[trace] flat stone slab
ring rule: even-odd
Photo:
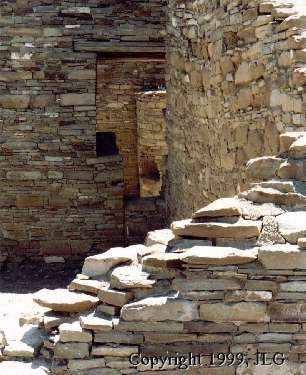
[[[133,293],[131,292],[121,291],[110,288],[105,288],[100,291],[98,296],[100,300],[107,304],[121,307],[122,306],[129,302],[133,297]]]
[[[284,160],[284,159],[279,158],[272,156],[262,156],[264,157],[260,157],[252,159],[247,162],[247,166],[246,171],[248,175],[256,179],[263,180],[269,179],[275,177],[278,169],[281,164]]]
[[[304,136],[299,138],[293,142],[289,148],[289,154],[295,157],[305,157],[306,155],[306,137],[304,134]]]
[[[306,196],[299,193],[284,193],[274,188],[264,188],[259,186],[251,189],[245,192],[239,193],[239,197],[249,200],[256,203],[272,203],[281,205],[296,206],[306,206]]]
[[[137,253],[146,246],[142,245],[134,245],[126,248],[119,247],[117,248],[112,248],[104,253],[88,257],[85,260],[82,271],[82,274],[92,277],[104,275],[110,271],[110,269],[119,264],[126,263],[130,263],[137,260]]]
[[[60,340],[62,342],[87,342],[91,343],[92,341],[92,336],[91,332],[82,329],[80,322],[75,322],[73,323],[64,323],[59,326],[59,330]]]
[[[255,250],[240,250],[236,248],[228,247],[206,246],[194,246],[194,247],[185,251],[181,256],[181,260],[185,263],[190,264],[213,265],[219,265],[242,264],[252,262],[257,259],[258,251],[254,249]]]
[[[300,211],[302,212],[287,212],[281,215],[276,218],[280,234],[289,242],[293,244],[297,243],[299,238],[306,235],[306,212]]]
[[[178,321],[185,321],[196,320],[198,317],[198,312],[197,305],[190,301],[180,300],[168,297],[151,297],[126,305],[121,308],[121,319],[128,321],[163,321],[167,320]]]
[[[78,291],[87,292],[95,294],[98,294],[100,290],[104,287],[108,285],[108,283],[106,282],[95,280],[89,280],[75,279],[70,283],[69,287],[69,291]]]
[[[236,321],[255,322],[266,322],[270,320],[267,313],[267,306],[263,303],[249,302],[229,303],[222,303],[202,304],[200,307],[200,318],[204,320],[218,322],[232,322]]]
[[[145,245],[147,246],[151,246],[157,244],[159,244],[168,245],[168,244],[171,240],[175,239],[175,235],[173,233],[170,229],[160,229],[162,230],[157,230],[148,232],[145,241]]]
[[[171,228],[174,233],[179,236],[185,236],[205,238],[218,238],[222,237],[224,238],[228,237],[233,238],[247,238],[258,237],[260,233],[262,226],[262,222],[260,221],[244,220],[242,219],[232,223],[222,222],[213,222],[213,221],[205,223],[193,223],[190,219],[188,220],[176,221],[172,223]]]
[[[84,328],[96,331],[111,331],[113,328],[113,323],[111,319],[107,319],[92,315],[88,315],[90,316],[81,316],[80,318],[81,326]]]
[[[114,269],[111,275],[111,282],[110,280],[111,287],[119,289],[142,288],[152,288],[156,281],[154,280],[149,280],[150,274],[141,270],[141,267],[137,266],[125,266],[119,267]]]
[[[63,312],[79,312],[88,310],[95,306],[99,302],[98,298],[83,293],[79,293],[71,292],[65,289],[57,289],[53,290],[43,289],[33,295],[33,300],[37,303],[42,306],[47,307],[54,311]]]
[[[193,218],[210,217],[224,217],[239,216],[241,215],[241,211],[239,203],[239,200],[236,198],[221,198],[217,200],[206,206],[205,207],[200,209],[193,214]]]
[[[274,245],[270,245],[264,246],[258,248],[258,259],[260,263],[262,263],[265,268],[270,269],[306,269],[306,250],[301,249],[294,245],[284,244],[278,244]]]
[[[300,138],[306,136],[306,132],[288,132],[286,133],[280,134],[280,138],[279,136],[280,142],[280,152],[288,152],[291,145]]]

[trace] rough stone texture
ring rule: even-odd
[[[233,198],[220,198],[207,206],[201,209],[200,209],[193,214],[193,218],[210,217],[224,217],[239,216],[241,215],[241,211],[240,207],[239,202],[237,199]]]
[[[168,148],[165,135],[166,129],[164,116],[164,112],[166,108],[166,91],[148,91],[137,95],[137,125],[138,147],[138,164],[139,172],[140,194],[141,197],[159,196],[165,189],[166,181],[166,160],[168,152]]]
[[[123,320],[132,321],[148,321],[152,320],[157,321],[172,320],[185,321],[189,321],[197,318],[198,314],[196,305],[190,302],[177,300],[166,297],[152,297],[136,302],[126,305],[122,308],[121,312],[121,316]]]
[[[40,305],[52,309],[53,311],[68,312],[79,312],[83,311],[88,310],[98,304],[98,298],[82,293],[82,294],[71,292],[65,289],[58,289],[54,290],[42,289],[33,296],[34,301]]]
[[[288,131],[305,130],[306,122],[304,111],[305,96],[302,88],[305,77],[305,24],[305,3],[296,0],[293,15],[287,11],[289,2],[259,0],[230,2],[209,1],[181,3],[173,0],[168,2],[167,45],[169,72],[167,79],[168,105],[167,117],[169,153],[169,183],[167,187],[167,204],[170,217],[169,221],[191,216],[191,212],[218,198],[235,194],[238,185],[243,189],[246,183],[246,174],[244,167],[247,160],[265,155],[275,155],[279,148],[278,134]]]
[[[1,254],[14,258],[21,255],[34,259],[48,255],[62,255],[66,258],[83,257],[90,251],[95,252],[105,250],[112,246],[123,246],[125,241],[123,202],[124,188],[124,174],[132,172],[128,169],[123,173],[126,155],[116,155],[96,158],[96,136],[99,111],[107,111],[100,107],[98,82],[108,80],[97,66],[97,51],[122,52],[128,58],[128,52],[158,52],[159,62],[147,55],[148,62],[130,62],[131,71],[139,69],[137,92],[164,86],[164,35],[165,23],[164,4],[162,0],[116,2],[112,0],[103,4],[98,0],[80,2],[62,0],[47,2],[40,0],[1,2],[0,7],[1,18],[0,25],[2,39],[0,63],[0,123],[1,129],[0,152],[1,176]],[[160,223],[162,216],[159,212],[159,223],[145,228],[141,233],[163,227]],[[123,86],[112,89],[124,95],[124,81],[111,83]],[[121,124],[123,129],[129,129],[129,120],[127,116]],[[137,156],[136,148],[130,156],[134,161]],[[142,77],[141,65],[148,73]],[[136,108],[135,92],[130,88],[134,96],[134,112]],[[106,70],[114,66],[108,61]],[[126,143],[130,143],[131,137],[126,137]],[[105,90],[104,98],[110,97]],[[147,221],[147,214],[142,221]]]
[[[297,243],[299,238],[306,235],[306,221],[305,223],[306,216],[306,212],[287,212],[277,217],[278,226],[281,234],[287,241],[293,244]]]

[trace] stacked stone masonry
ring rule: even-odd
[[[148,91],[150,92],[138,93],[137,98],[137,119],[138,141],[138,160],[140,191],[140,197],[146,197],[159,196],[165,190],[166,180],[166,160],[168,153],[168,147],[166,142],[164,113],[166,109],[166,104],[165,91]]]
[[[170,0],[168,4],[167,49],[168,76],[167,81],[168,108],[167,115],[169,154],[169,183],[167,189],[168,210],[171,220],[188,216],[205,203],[222,196],[229,196],[235,193],[238,185],[243,189],[247,180],[243,167],[248,159],[265,154],[275,154],[278,150],[278,134],[286,131],[305,130],[305,48],[306,44],[305,5],[304,0],[260,0],[184,1]]]
[[[221,198],[194,212],[191,219],[172,222],[171,228],[149,232],[145,244],[111,249],[104,253],[85,258],[82,272],[71,283],[68,289],[42,290],[34,294],[34,301],[49,309],[40,323],[46,337],[37,356],[49,363],[50,373],[65,375],[129,374],[164,375],[179,375],[183,368],[188,374],[233,375],[255,375],[304,374],[306,370],[306,306],[305,301],[306,279],[306,193],[305,188],[306,132],[281,134],[280,141],[282,152],[277,156],[255,158],[248,162],[247,171],[252,188],[232,198]],[[28,348],[22,353],[6,344],[3,338],[2,360],[23,358],[24,352],[33,357],[33,348]],[[223,365],[222,353],[229,354]]]
[[[0,2],[0,125],[1,129],[0,146],[1,183],[0,222],[0,261],[6,257],[22,260],[25,256],[34,259],[42,256],[59,254],[68,257],[83,255],[89,252],[124,244],[124,220],[123,199],[124,193],[123,163],[120,156],[96,158],[96,82],[97,52],[120,50],[122,54],[127,50],[162,50],[164,33],[164,4],[162,0],[138,1],[131,0],[115,1],[86,0],[77,2],[73,0],[37,1],[12,0]]]

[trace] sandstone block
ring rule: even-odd
[[[303,158],[306,157],[306,135],[304,135],[293,142],[289,148],[289,153],[294,157],[299,157]]]
[[[69,290],[73,291],[78,290],[76,291],[90,292],[88,293],[98,294],[100,290],[101,290],[106,287],[109,286],[109,283],[101,281],[95,280],[89,280],[75,279],[70,283],[69,288]]]
[[[110,288],[103,288],[99,293],[98,295],[99,299],[105,303],[121,307],[122,306],[129,302],[133,297],[133,293],[129,292],[122,291],[118,291]]]
[[[125,266],[121,267],[115,268],[111,274],[111,287],[119,289],[142,288],[152,288],[156,281],[154,280],[149,280],[149,274],[141,270],[141,267],[137,266]]]
[[[306,249],[306,237],[301,237],[303,238],[299,238],[298,241],[298,247],[302,249]]]
[[[107,343],[126,344],[139,344],[143,343],[144,339],[143,334],[128,333],[112,331],[112,332],[103,333],[99,333],[95,334],[94,338],[94,342],[97,343]]]
[[[300,211],[302,212],[287,212],[281,215],[276,218],[280,234],[289,242],[293,244],[297,243],[299,238],[306,235],[306,212]]]
[[[300,138],[306,136],[306,133],[304,132],[288,132],[280,135],[280,152],[288,152],[290,148],[291,145]]]
[[[97,331],[108,331],[112,330],[113,326],[112,320],[102,318],[98,316],[88,315],[90,316],[81,316],[80,319],[81,327],[83,328],[92,330]]]
[[[137,260],[137,252],[145,247],[142,245],[135,245],[125,248],[112,248],[104,253],[88,257],[85,260],[82,271],[83,274],[88,276],[93,277],[106,274],[110,269],[119,264],[126,263],[130,263]]]
[[[55,346],[54,350],[54,354],[55,358],[62,359],[78,359],[85,358],[89,356],[89,344],[87,343],[62,343],[58,342]]]
[[[262,180],[266,180],[275,177],[278,169],[281,164],[281,163],[285,160],[280,158],[274,157],[273,156],[269,157],[265,157],[259,157],[248,161],[246,171],[248,175],[256,179]]]
[[[132,354],[137,354],[138,352],[138,346],[125,346],[123,345],[118,347],[114,347],[103,345],[99,346],[93,346],[92,351],[92,355],[95,356],[101,356],[122,357],[128,357]]]
[[[204,207],[204,208],[200,209],[193,214],[193,218],[210,217],[224,217],[239,216],[241,215],[241,211],[239,203],[239,200],[235,198],[221,198],[219,199]]]
[[[94,358],[96,359],[81,360],[73,359],[68,361],[68,369],[71,371],[75,371],[86,370],[96,368],[101,368],[105,367],[105,362],[104,358]]]
[[[266,291],[257,291],[241,290],[238,290],[234,291],[226,292],[225,297],[225,301],[228,302],[242,302],[240,301],[250,302],[271,301],[272,299],[272,292]]]
[[[306,292],[306,282],[304,281],[289,281],[291,282],[281,283],[280,285],[280,289],[281,291],[290,292]]]
[[[69,72],[68,73],[68,79],[75,80],[91,80],[96,78],[96,72],[95,70],[85,69],[76,69]]]
[[[25,109],[29,107],[30,101],[30,96],[28,95],[0,95],[0,106],[1,108],[14,109]]]
[[[79,322],[75,322],[70,324],[68,323],[64,323],[59,326],[59,330],[60,340],[62,342],[85,342],[91,343],[92,341],[92,335],[90,332],[86,331],[83,330]]]
[[[280,321],[280,322],[284,321],[301,322],[305,322],[306,320],[306,305],[304,302],[292,303],[285,303],[287,302],[282,303],[274,302],[269,305],[269,313],[272,321]]]
[[[147,246],[151,246],[157,244],[169,245],[168,244],[169,242],[175,238],[175,236],[171,230],[169,229],[160,229],[162,230],[157,230],[149,232],[147,234],[145,241],[145,245]]]
[[[195,291],[204,290],[211,291],[236,290],[241,288],[241,283],[237,280],[223,279],[201,279],[197,278],[193,279],[180,279],[176,278],[178,279],[173,280],[172,285],[173,289],[183,291]]]
[[[15,72],[11,71],[1,71],[0,76],[0,81],[7,82],[19,81],[24,80],[28,80],[32,79],[32,72],[28,71],[19,71]]]
[[[258,79],[262,76],[263,76],[265,72],[265,68],[263,64],[251,64],[247,62],[243,62],[238,68],[235,77],[235,81],[236,85],[242,85],[247,84],[253,81]]]
[[[267,307],[265,303],[241,302],[239,303],[234,303],[230,304],[224,303],[220,303],[204,304],[200,305],[200,318],[204,320],[219,322],[235,321],[260,322],[266,322],[270,320],[267,314]]]
[[[61,105],[64,106],[78,106],[85,105],[83,106],[90,105],[95,105],[95,94],[89,94],[85,93],[81,94],[69,93],[67,94],[61,94],[60,98],[61,100]]]
[[[167,297],[150,297],[139,301],[125,305],[121,310],[121,319],[128,321],[163,321],[167,320],[188,321],[198,318],[198,312],[197,305],[190,301],[178,300]]]
[[[194,223],[190,220],[185,220],[173,222],[171,226],[173,233],[179,236],[214,238],[226,237],[239,238],[248,238],[257,237],[260,233],[262,225],[262,222],[258,221],[244,220],[240,219],[232,223],[222,222]]]
[[[65,289],[57,289],[53,290],[43,289],[33,295],[33,300],[40,305],[44,307],[47,307],[55,311],[64,312],[79,312],[83,311],[88,310],[98,304],[99,299],[95,297],[90,296],[86,294],[80,294],[69,291]]]
[[[257,250],[240,250],[235,248],[229,247],[207,246],[195,246],[181,254],[181,260],[185,263],[190,264],[213,265],[219,265],[242,264],[252,262],[257,259]]]
[[[6,176],[8,180],[37,180],[42,178],[42,176],[41,172],[37,171],[9,171],[11,172],[7,172]]]
[[[263,264],[265,268],[270,269],[306,269],[306,251],[299,249],[297,246],[285,244],[281,245],[271,245],[260,247],[258,250],[258,260]]]

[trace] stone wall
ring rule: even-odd
[[[166,108],[166,91],[150,91],[137,94],[137,120],[138,142],[138,165],[139,171],[140,197],[147,197],[158,196],[165,190],[166,180],[166,160],[168,153],[168,147],[165,138],[165,125],[164,112]]]
[[[281,134],[280,141],[282,153],[277,157],[262,157],[249,160],[246,174],[257,181],[251,189],[231,198],[221,198],[193,213],[192,218],[173,222],[170,228],[149,232],[145,244],[113,249],[86,258],[82,270],[66,289],[42,290],[34,294],[33,299],[40,305],[49,309],[41,320],[34,316],[24,317],[24,321],[39,323],[43,331],[38,342],[22,346],[18,343],[2,338],[2,360],[36,356],[49,364],[51,373],[59,375],[137,374],[156,375],[179,375],[183,369],[187,374],[232,375],[255,375],[304,374],[306,370],[306,306],[305,302],[306,278],[306,171],[306,132]],[[30,324],[28,331],[34,328]]]
[[[221,195],[229,195],[235,192],[238,184],[243,187],[245,181],[245,174],[242,167],[248,159],[263,154],[272,154],[278,150],[278,134],[288,130],[302,129],[306,127],[305,112],[305,98],[303,86],[305,82],[305,9],[303,1],[256,0],[252,1],[182,1],[170,0],[168,6],[167,42],[168,80],[167,84],[168,98],[168,111],[167,115],[169,154],[169,180],[167,198],[170,218],[187,216],[195,209]]]
[[[98,65],[97,88],[97,131],[102,132],[114,132],[116,136],[116,142],[118,146],[120,154],[123,158],[125,193],[126,196],[139,196],[138,148],[137,118],[136,99],[136,93],[141,90],[152,89],[164,86],[165,74],[164,58],[144,58],[123,58],[99,60]]]
[[[119,157],[94,160],[96,156],[96,73],[97,51],[124,51],[133,49],[162,50],[164,13],[162,0],[142,1],[87,0],[81,2],[62,0],[50,1],[15,0],[0,2],[0,28],[1,32],[0,61],[0,124],[1,128],[0,147],[1,184],[0,221],[0,252],[12,257],[37,256],[48,254],[61,254],[67,256],[79,253],[84,254],[99,244],[105,246],[122,244],[123,231],[123,189],[122,162]]]

